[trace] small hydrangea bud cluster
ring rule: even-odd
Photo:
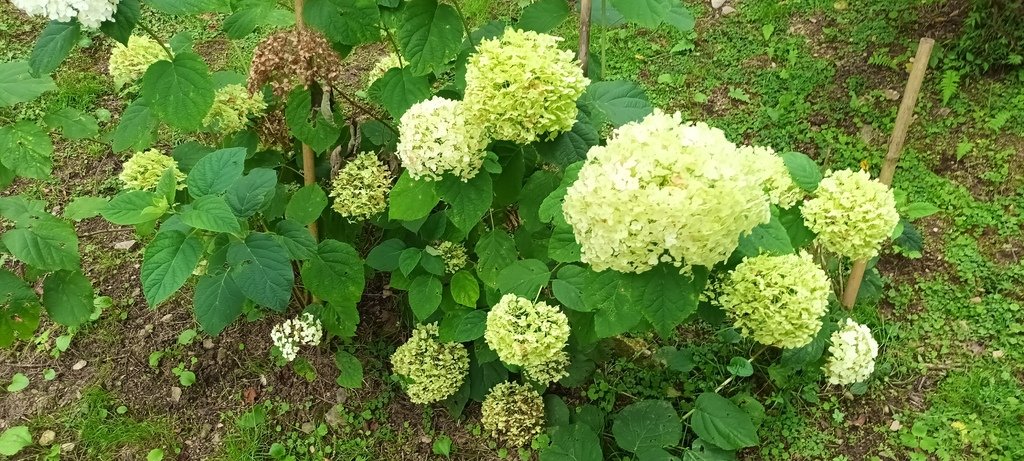
[[[467,66],[465,100],[468,112],[481,121],[492,138],[524,144],[536,141],[544,135],[549,140],[560,133],[571,129],[576,120],[577,112],[576,100],[581,96],[590,82],[583,74],[571,51],[558,49],[561,38],[529,31],[506,30],[503,37],[481,41],[476,53],[470,56]]]
[[[558,380],[566,376],[565,369],[568,364],[568,357],[563,350],[569,340],[570,330],[567,317],[560,309],[542,302],[534,303],[528,299],[506,293],[488,313],[484,337],[486,342],[502,361],[508,364],[523,367],[526,377],[545,383]]]
[[[867,379],[874,370],[875,365],[874,361],[878,354],[878,344],[872,336],[870,328],[856,322],[851,319],[847,319],[840,329],[831,335],[830,357],[824,367],[825,373],[830,384],[846,385],[858,383]]]
[[[456,393],[463,383],[469,369],[469,358],[467,349],[460,343],[441,342],[438,338],[438,327],[435,323],[419,326],[413,331],[412,336],[406,343],[398,347],[391,357],[394,372],[401,377],[406,385],[406,391],[411,401],[420,404],[428,404],[442,400]]]
[[[12,0],[13,5],[30,15],[46,17],[51,20],[62,22],[68,22],[75,18],[85,29],[98,29],[103,22],[112,20],[120,0]]]
[[[249,93],[258,93],[268,83],[277,98],[283,98],[293,89],[298,86],[304,86],[313,81],[329,86],[340,79],[344,66],[328,40],[320,33],[311,29],[294,30],[290,29],[280,31],[270,35],[256,47],[251,64],[248,82]]]
[[[299,347],[303,345],[310,346],[315,346],[319,344],[323,334],[321,322],[309,313],[304,313],[299,317],[287,320],[275,326],[271,332],[271,337],[274,344],[280,351],[283,358],[290,362],[296,358]]]
[[[333,199],[333,209],[351,222],[367,220],[383,212],[387,206],[387,198],[391,188],[393,178],[389,169],[377,158],[376,154],[369,152],[364,152],[359,154],[338,171],[337,175],[333,180],[330,195]]]
[[[372,69],[368,73],[368,81],[367,86],[369,87],[392,68],[401,68],[403,63],[396,53],[392,52],[383,56],[377,61]]]
[[[397,146],[397,155],[412,178],[433,181],[440,180],[443,174],[451,174],[466,181],[476,176],[484,161],[486,154],[483,149],[488,145],[481,125],[469,117],[464,108],[464,103],[438,97],[416,103],[401,117],[399,131],[399,142]]]
[[[482,407],[482,416],[481,421],[484,428],[505,441],[511,446],[524,446],[529,444],[536,436],[542,432],[544,424],[544,406],[542,396],[526,384],[518,384],[511,382],[503,382],[494,386],[485,398]]]
[[[151,149],[143,152],[137,152],[122,165],[122,171],[117,178],[124,184],[124,189],[147,190],[155,190],[166,170],[173,169],[180,190],[186,177],[177,167],[177,163],[171,156],[165,155],[157,149]]]
[[[817,234],[816,241],[829,251],[854,259],[868,259],[877,255],[882,242],[889,237],[899,220],[894,196],[890,188],[861,171],[841,170],[830,173],[820,183],[812,199],[805,201],[801,208],[807,227]]]
[[[718,301],[743,336],[751,338],[763,344],[783,348],[794,348],[803,346],[811,342],[822,326],[821,318],[827,312],[830,284],[828,276],[813,260],[808,253],[775,256],[763,255],[745,259],[722,282],[722,289]]]
[[[215,93],[214,102],[206,116],[203,122],[204,126],[211,130],[224,134],[232,134],[242,130],[248,125],[249,119],[258,116],[267,108],[261,94],[250,94],[243,85],[231,84],[218,89]]]
[[[699,123],[683,123],[679,113],[671,115],[656,110],[641,121],[627,124],[615,130],[606,145],[591,148],[577,179],[567,190],[563,205],[564,216],[581,246],[581,260],[590,264],[595,271],[645,272],[663,261],[686,267],[697,265],[709,267],[726,259],[737,247],[739,238],[770,218],[769,200],[761,176],[748,174],[756,157],[742,154],[721,130]]]
[[[443,241],[436,246],[437,250],[445,265],[445,272],[449,274],[453,274],[465,267],[468,262],[468,258],[466,248],[460,244],[448,241]]]
[[[745,163],[749,168],[748,174],[759,177],[765,192],[769,196],[770,203],[785,209],[791,208],[799,201],[804,198],[804,193],[793,180],[782,157],[769,147],[761,146],[740,146],[739,150],[740,154],[748,157]]]
[[[145,36],[133,36],[129,38],[127,46],[117,42],[112,49],[108,64],[108,70],[117,88],[137,82],[151,65],[161,60],[169,60],[170,58],[164,48],[157,41]]]

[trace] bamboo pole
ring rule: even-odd
[[[308,144],[302,142],[303,176],[305,186],[311,185],[317,182],[315,170],[315,153]],[[294,5],[297,37],[296,42],[301,49],[301,41],[305,27],[303,14],[304,4],[304,0],[295,0]],[[315,221],[308,225],[309,231],[316,241],[318,238],[318,231],[317,222]],[[311,82],[303,82],[308,86]],[[305,65],[309,65],[308,61]]]
[[[928,65],[934,44],[934,40],[930,38],[922,38],[919,43],[910,74],[902,99],[889,143],[888,150],[879,177],[880,182],[887,185],[891,185],[897,164],[900,158],[909,128],[913,118],[913,114]],[[843,293],[842,302],[847,309],[851,309],[854,305],[866,270],[867,260],[858,260],[853,265]]]
[[[585,76],[588,70],[590,33],[592,2],[591,0],[580,0],[580,30],[578,60]]]

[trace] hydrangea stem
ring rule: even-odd
[[[303,172],[304,185],[308,186],[317,183],[315,169],[315,153],[308,144],[302,142],[302,150]],[[301,39],[305,26],[303,14],[304,0],[295,0],[294,4],[294,8],[296,23],[295,27],[297,35]],[[309,224],[308,228],[314,239],[318,239],[318,230],[316,221]],[[309,66],[308,61],[304,65]],[[311,82],[304,82],[307,85]],[[301,48],[301,42],[298,47]]]
[[[136,25],[140,28],[145,32],[158,43],[165,52],[172,61],[174,57],[173,53],[159,36],[148,26],[141,22]]]
[[[733,374],[725,380],[715,388],[714,393],[718,393],[723,389],[735,379],[737,375]],[[748,362],[752,362],[759,356],[768,349],[768,346],[764,346],[749,357]],[[685,421],[687,419],[695,412],[696,408],[693,408],[683,415],[681,419]]]
[[[464,14],[463,14],[459,0],[452,0],[452,3],[464,27],[467,38],[472,48],[476,47],[467,20]]]
[[[891,185],[897,164],[901,155],[904,144],[927,68],[934,42],[932,38],[922,38],[919,43],[911,71],[896,118],[887,153],[881,171],[879,181],[884,184]],[[843,292],[842,303],[848,309],[852,309],[856,301],[858,293],[864,277],[867,265],[867,260],[856,260],[853,266]]]

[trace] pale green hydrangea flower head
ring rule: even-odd
[[[460,244],[448,241],[443,241],[436,246],[437,250],[444,263],[446,273],[453,274],[467,265],[468,259],[466,248]]]
[[[823,368],[830,384],[847,385],[861,382],[869,378],[875,367],[875,359],[878,354],[878,344],[872,336],[870,328],[856,322],[851,319],[847,319],[840,329],[831,335],[830,357]]]
[[[365,152],[358,155],[341,168],[333,181],[330,195],[333,199],[333,209],[351,222],[368,220],[381,213],[387,208],[387,198],[391,189],[393,177],[389,170],[377,157],[375,153]]]
[[[179,185],[177,189],[182,189],[186,176],[177,167],[177,163],[171,156],[165,155],[155,148],[142,152],[137,152],[122,165],[122,171],[118,177],[123,184],[125,189],[148,190],[155,190],[166,170],[173,169],[176,178]]]
[[[372,86],[374,82],[375,82],[392,68],[401,68],[404,63],[400,60],[398,54],[391,52],[380,58],[370,70],[368,73],[368,80],[367,87]]]
[[[864,171],[841,170],[830,173],[822,180],[811,199],[804,202],[801,208],[807,227],[817,234],[816,241],[829,251],[854,259],[869,259],[877,255],[884,240],[891,235],[899,220],[894,195],[889,187],[872,178]]]
[[[127,46],[117,42],[112,49],[108,65],[108,70],[117,88],[136,82],[142,77],[150,65],[160,60],[168,60],[169,58],[165,50],[157,41],[145,36],[133,36],[129,38]]]
[[[548,363],[565,347],[569,338],[570,330],[567,317],[558,307],[549,305],[544,302],[535,303],[528,299],[506,293],[490,311],[487,316],[485,334],[485,341],[504,363],[525,367],[533,367]]]
[[[451,174],[465,181],[473,178],[480,170],[486,156],[485,148],[487,143],[482,126],[468,116],[462,102],[450,100],[440,97],[434,97],[414,105],[401,117],[399,131],[399,142],[397,146],[397,154],[412,178],[431,181],[440,180],[443,174]]]
[[[512,141],[523,145],[542,138],[551,139],[560,133],[570,130],[576,121],[577,109],[576,102],[590,83],[575,60],[573,51],[558,49],[559,37],[534,32],[508,29],[502,37],[483,41],[478,45],[476,53],[469,57],[466,74],[465,101],[469,112],[481,119],[492,139]]]
[[[559,351],[546,362],[529,366],[523,368],[522,372],[524,377],[528,380],[544,384],[555,382],[569,375],[568,371],[568,367],[570,363],[569,355],[563,351]]]
[[[469,370],[469,356],[465,346],[459,343],[441,342],[438,338],[438,327],[435,323],[418,326],[413,332],[412,336],[406,343],[398,347],[391,357],[394,372],[403,378],[406,384],[406,391],[411,401],[420,404],[428,404],[442,400],[454,394],[461,386]]]
[[[782,157],[769,147],[761,146],[740,146],[739,151],[745,158],[745,163],[749,168],[749,173],[760,178],[764,191],[768,196],[771,203],[785,209],[791,208],[804,197],[804,193],[793,180]]]
[[[808,253],[775,256],[763,255],[745,259],[721,283],[722,292],[717,300],[743,336],[751,338],[763,344],[783,348],[794,348],[803,346],[811,342],[822,326],[821,318],[827,312],[830,283],[827,275],[813,260]]]
[[[261,115],[266,108],[266,104],[261,93],[251,95],[243,85],[231,84],[218,89],[215,93],[214,101],[202,124],[209,129],[224,134],[232,134],[242,130],[248,125],[249,119]]]
[[[679,113],[671,115],[656,110],[641,121],[627,124],[615,130],[606,145],[591,148],[575,182],[568,188],[563,205],[564,216],[581,246],[581,259],[596,271],[645,272],[663,261],[685,268],[696,265],[711,266],[726,259],[737,248],[739,238],[770,218],[769,200],[763,190],[760,177],[747,174],[746,156],[739,155],[737,146],[726,139],[722,131],[702,123],[683,124]]]
[[[542,432],[545,420],[543,398],[527,384],[517,384],[513,382],[503,382],[494,386],[485,398],[482,407],[482,415],[481,422],[485,429],[511,446],[524,446],[530,444],[533,439]]]

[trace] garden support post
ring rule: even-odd
[[[302,143],[303,177],[305,186],[316,184],[315,161],[315,154],[311,147],[306,143]],[[302,37],[302,33],[305,29],[303,13],[304,4],[304,0],[295,0],[294,5],[295,17],[296,23],[295,28],[298,35],[296,43],[300,42]],[[316,220],[308,225],[309,231],[316,241],[318,238],[318,230]],[[312,82],[304,82],[308,85]],[[307,61],[306,66],[310,65]],[[298,47],[301,48],[301,43]]]
[[[891,185],[897,164],[901,155],[908,130],[913,118],[913,114],[934,44],[934,40],[930,38],[922,38],[919,43],[910,74],[902,99],[879,178],[880,183]],[[867,260],[858,260],[853,265],[842,296],[842,303],[848,310],[853,308],[866,270]]]
[[[589,56],[590,23],[591,21],[592,4],[591,0],[580,0],[580,30],[578,58],[584,74],[587,75]]]

